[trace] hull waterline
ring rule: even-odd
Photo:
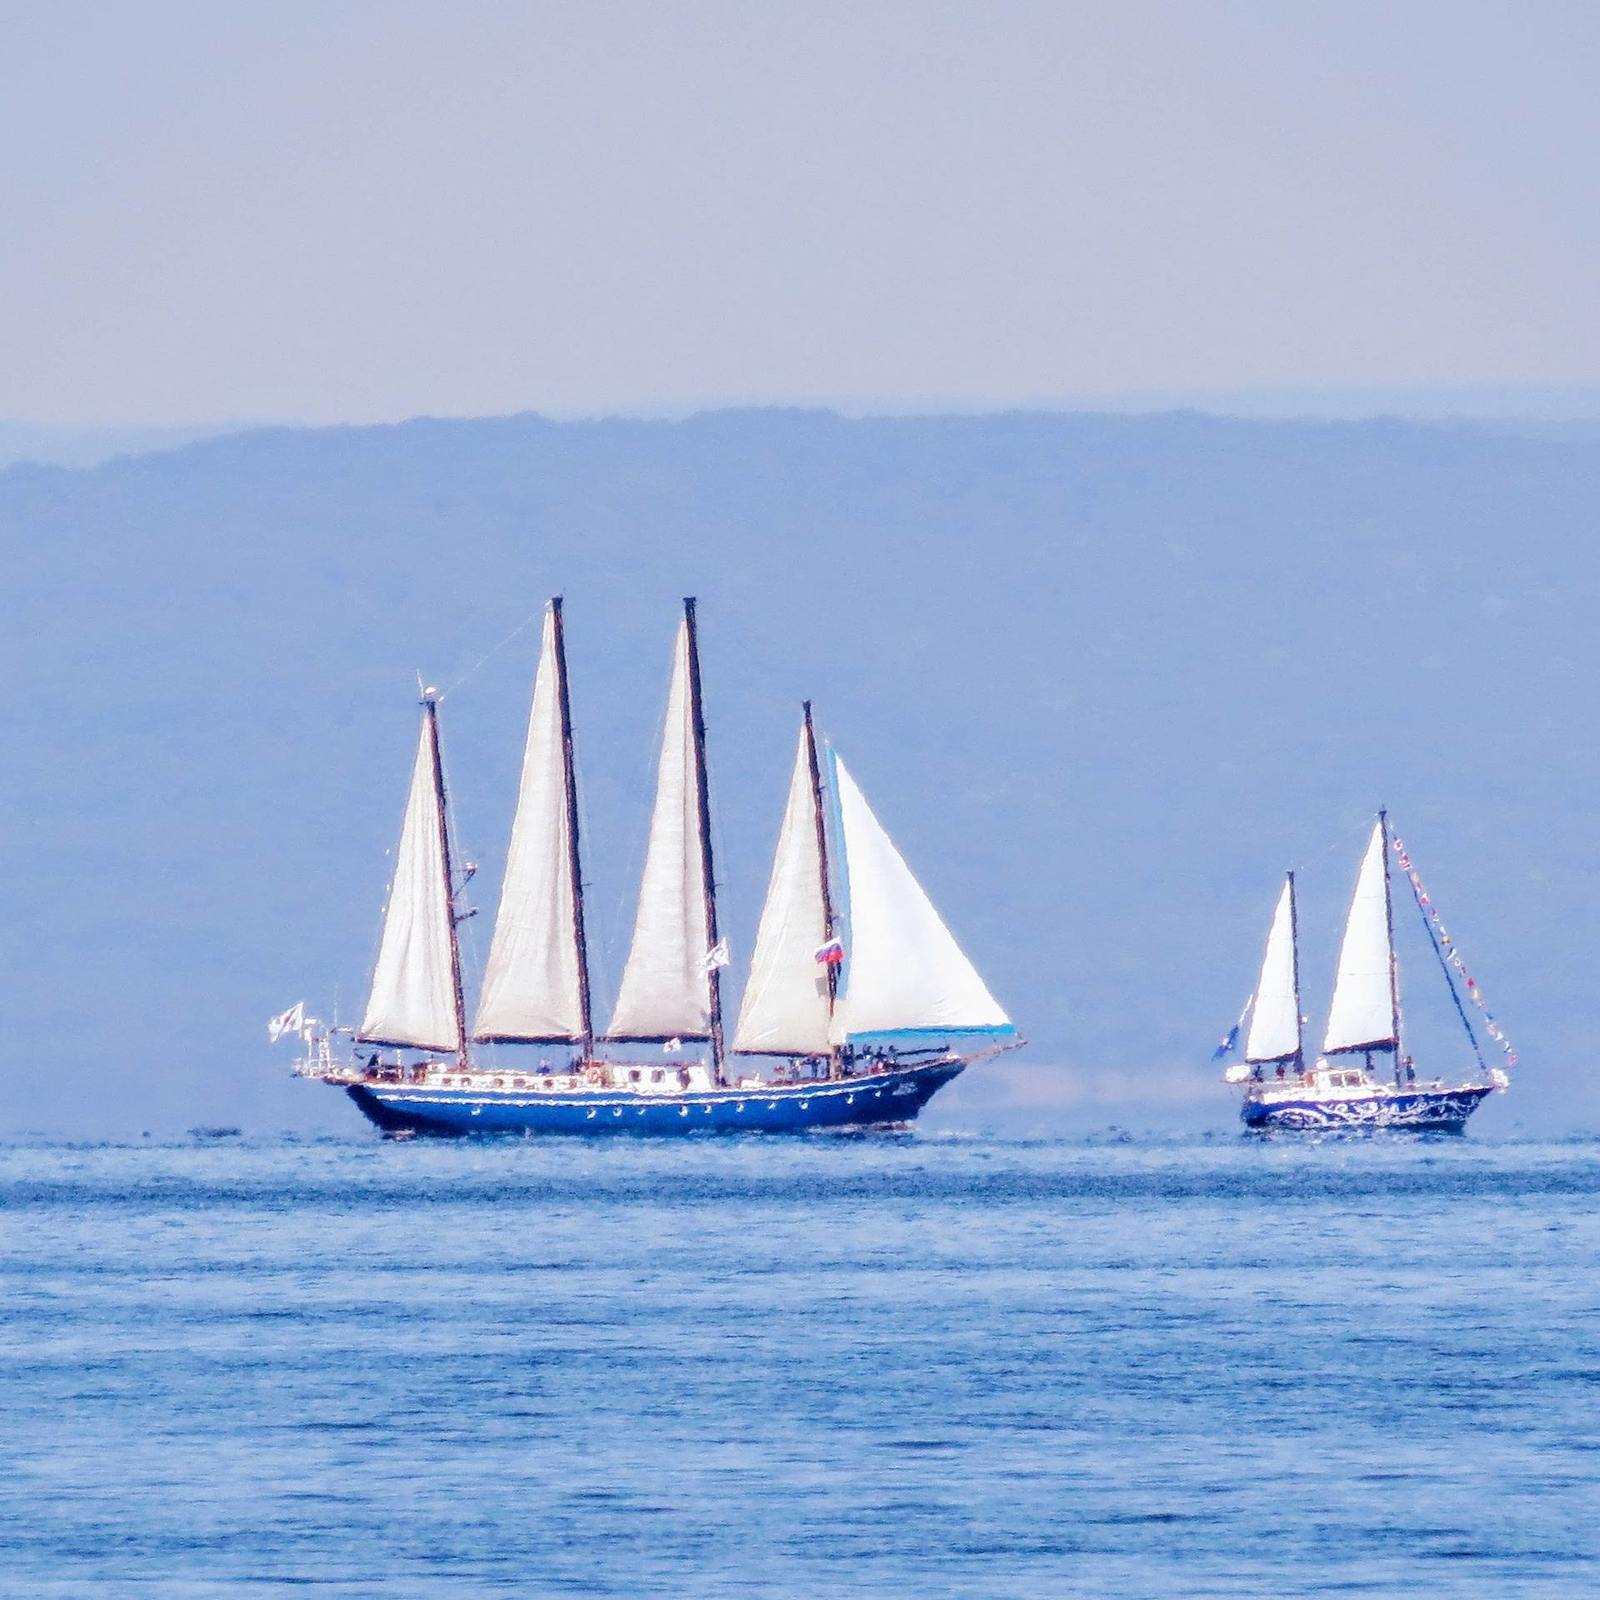
[[[782,1133],[890,1126],[912,1122],[929,1099],[966,1067],[965,1059],[946,1060],[836,1080],[664,1093],[640,1093],[603,1089],[551,1092],[459,1088],[366,1082],[340,1084],[363,1113],[385,1133],[454,1137],[495,1135],[666,1136],[718,1133]]]
[[[1380,1130],[1462,1133],[1470,1116],[1494,1089],[1494,1085],[1465,1085],[1456,1088],[1401,1091],[1379,1096],[1364,1094],[1347,1098],[1313,1097],[1272,1101],[1246,1100],[1240,1113],[1249,1131],[1340,1132],[1364,1132]]]

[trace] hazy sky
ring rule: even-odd
[[[990,404],[1101,390],[1480,382],[1584,383],[1600,379],[1600,5],[1549,0],[1164,0],[776,3],[292,0],[4,0],[0,34],[0,415],[54,421],[356,420],[535,408],[563,412],[745,400]]]

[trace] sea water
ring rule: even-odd
[[[347,1139],[0,1145],[0,1592],[8,1596],[253,1594],[707,1596],[1559,1596],[1600,1587],[1600,1144],[1440,1139],[1013,1142],[942,1136],[398,1144],[355,1133]]]

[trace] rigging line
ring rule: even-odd
[[[491,660],[508,646],[536,620],[542,617],[545,608],[541,605],[521,621],[516,627],[454,681],[451,685],[435,697],[441,703],[469,680]]]
[[[1481,1070],[1487,1075],[1489,1069],[1455,984],[1448,961],[1440,944],[1427,909],[1422,903],[1418,889],[1411,883],[1409,873],[1406,878],[1435,954],[1445,975],[1456,1010],[1466,1032]]]

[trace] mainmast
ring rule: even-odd
[[[447,803],[438,730],[436,689],[424,689],[423,705],[429,726],[432,776],[435,795],[440,857],[443,873],[456,1032],[456,1050],[462,1067],[469,1065],[468,1037],[455,903],[455,890],[447,814]]]
[[[572,927],[576,955],[581,1023],[581,1055],[587,1061],[593,1054],[594,1041],[585,929],[573,734],[564,642],[563,597],[555,596],[550,603],[553,625],[554,656],[558,691],[567,831],[568,862],[572,893]]]
[[[705,730],[697,637],[695,597],[687,597],[683,600],[689,671],[689,691],[697,802],[698,833],[702,871],[707,972],[709,1029],[714,1079],[719,1085],[725,1081],[725,1050],[720,991],[720,969],[717,953],[719,941],[705,746]]]
[[[1303,1015],[1298,950],[1298,936],[1297,903],[1294,871],[1286,873],[1288,887],[1292,962],[1292,972],[1296,1033],[1296,1047],[1294,1062],[1297,1069],[1304,1069]]]
[[[830,887],[824,795],[815,738],[811,702],[807,699],[803,704],[803,724],[807,763],[812,791],[818,867],[820,901],[822,910],[824,943],[831,942],[835,935],[835,920]],[[825,965],[830,1023],[837,996],[838,964],[829,960]],[[830,1069],[836,1073],[840,1055],[839,1047],[835,1044],[830,1051]]]
[[[1395,949],[1390,870],[1390,842],[1386,809],[1380,809],[1378,817],[1383,846],[1383,887],[1388,946],[1388,966],[1392,1027],[1394,1046],[1393,1067],[1396,1085],[1401,1083],[1403,1053],[1397,955]]]

